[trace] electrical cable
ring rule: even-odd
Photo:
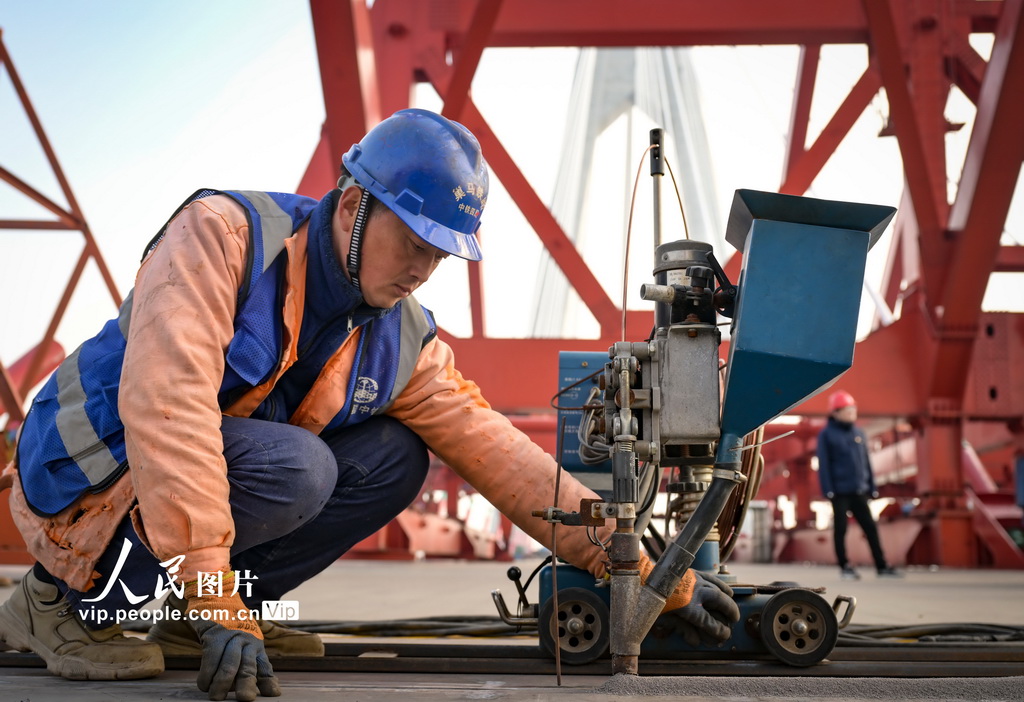
[[[290,628],[315,633],[369,637],[501,637],[532,636],[529,626],[512,626],[504,623],[497,617],[460,615],[375,621],[303,621],[289,622]],[[971,643],[983,648],[986,643],[1002,644],[1024,642],[1024,627],[969,623],[937,624],[905,626],[849,625],[840,631],[837,647],[894,647],[920,646],[940,648]],[[140,622],[130,627],[132,631],[144,631],[146,627]]]
[[[534,570],[527,579],[523,586],[523,590],[526,591],[536,576],[546,564],[547,565],[551,563],[553,556],[548,554]]]
[[[587,527],[586,532],[588,539],[591,543],[605,551],[607,554],[609,544],[611,540],[610,535],[608,540],[603,542],[597,538],[597,527]]]
[[[604,366],[598,370],[561,389],[553,395],[549,403],[551,407],[557,410],[584,410],[589,408],[585,405],[581,406],[562,406],[556,404],[557,399],[572,389],[593,378],[600,374],[604,373]]]
[[[522,635],[523,627],[517,627],[506,624],[497,617],[447,616],[437,617],[373,621],[320,621],[289,623],[290,627],[313,633],[371,637],[505,637]]]
[[[597,465],[609,459],[613,448],[603,440],[598,432],[594,431],[596,423],[595,414],[598,409],[603,410],[603,405],[594,405],[593,401],[600,392],[598,388],[592,388],[586,402],[586,408],[577,429],[577,437],[579,445],[577,452],[582,462],[587,465]]]
[[[372,621],[343,620],[337,621],[314,620],[288,622],[290,628],[313,633],[369,637],[500,637],[533,636],[530,626],[510,626],[495,616],[452,615],[431,617]],[[837,647],[893,647],[920,646],[940,648],[970,643],[977,644],[982,648],[988,643],[1000,644],[1024,642],[1024,627],[1018,626],[970,623],[940,623],[920,625],[849,625],[840,631]],[[131,624],[130,630],[138,632],[146,630],[145,622]]]
[[[1003,625],[967,623],[942,623],[909,626],[895,625],[849,625],[839,632],[839,645],[848,646],[901,646],[910,644],[931,645],[976,643],[1024,642],[1024,627]]]

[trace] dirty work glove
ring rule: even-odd
[[[234,572],[223,573],[221,594],[199,594],[198,581],[192,581],[185,584],[186,613],[187,620],[199,637],[202,645],[202,657],[197,682],[198,689],[209,693],[209,700],[224,700],[231,691],[235,691],[235,698],[241,702],[252,702],[257,696],[276,697],[281,695],[281,691],[264,648],[263,636],[257,622],[252,619],[239,594],[230,594],[234,589]]]
[[[663,613],[673,613],[678,628],[688,644],[695,647],[701,644],[715,646],[727,640],[731,634],[731,626],[740,619],[740,611],[733,598],[733,592],[730,587],[716,577],[688,569],[674,591],[667,599]],[[642,553],[639,565],[641,582],[645,583],[655,565]]]

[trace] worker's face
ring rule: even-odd
[[[854,405],[850,405],[835,411],[835,417],[840,421],[848,423],[854,423],[858,418],[857,407]]]
[[[390,308],[409,295],[427,281],[438,265],[448,255],[420,238],[388,208],[378,208],[375,214],[368,219],[364,229],[359,272],[360,286],[365,302],[373,307]],[[335,249],[340,261],[346,262],[352,226],[361,195],[358,188],[350,187],[343,192],[336,215]]]

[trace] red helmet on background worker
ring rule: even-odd
[[[840,390],[833,393],[829,398],[829,413],[834,412],[849,406],[854,406],[857,404],[854,398],[850,393],[843,390]]]

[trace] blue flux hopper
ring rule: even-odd
[[[731,340],[722,415],[722,434],[742,437],[831,384],[852,365],[860,299],[867,254],[896,212],[891,207],[822,200],[746,190],[736,191],[725,238],[744,254]]]

